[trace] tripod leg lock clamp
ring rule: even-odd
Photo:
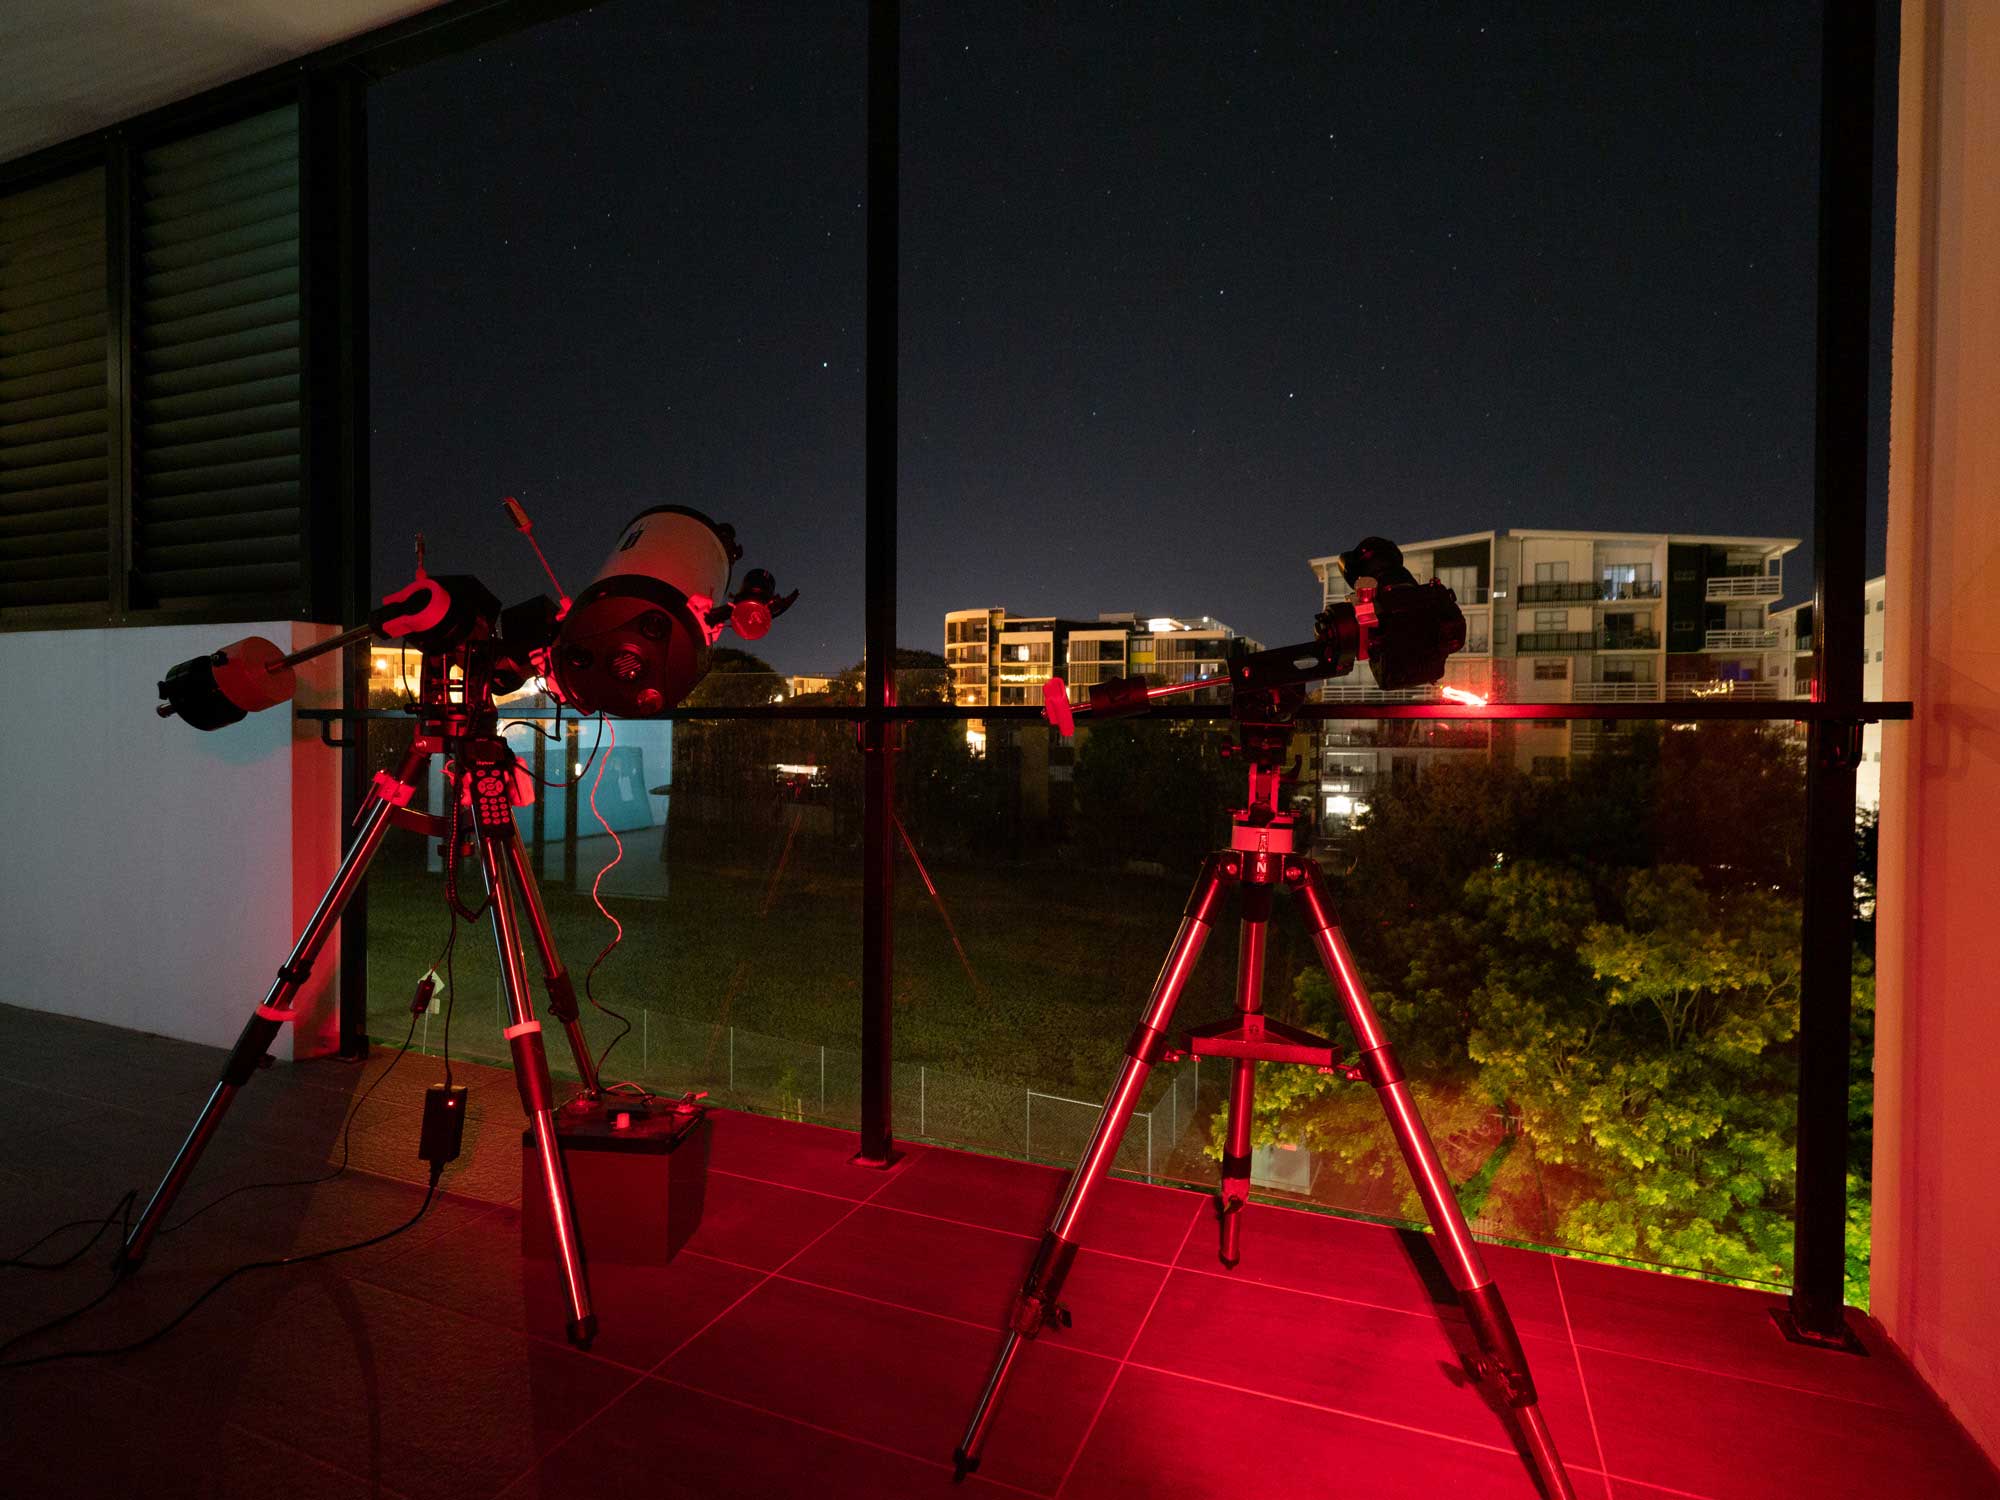
[[[278,979],[284,983],[296,986],[303,986],[310,978],[312,970],[309,961],[296,964],[281,965],[276,971]]]
[[[283,1008],[260,1004],[256,1009],[256,1016],[281,1024],[295,1021],[298,1016],[297,1008]]]
[[[514,1058],[517,1086],[525,1112],[531,1116],[554,1107],[554,1090],[540,1036],[540,1021],[528,1021],[507,1028],[503,1034],[508,1042]]]
[[[1479,1350],[1478,1374],[1491,1379],[1507,1405],[1515,1409],[1537,1405],[1537,1396],[1525,1354],[1497,1285],[1490,1283],[1457,1293]]]
[[[1010,1327],[1024,1337],[1033,1338],[1046,1326],[1070,1327],[1070,1311],[1060,1303],[1060,1291],[1079,1246],[1050,1232],[1044,1236],[1021,1292],[1015,1302]]]
[[[1017,1300],[1010,1324],[1012,1330],[1028,1338],[1034,1338],[1045,1325],[1068,1329],[1073,1321],[1067,1307],[1057,1302],[1041,1300],[1025,1292]]]
[[[1150,1067],[1157,1065],[1168,1051],[1166,1034],[1151,1028],[1142,1020],[1135,1028],[1126,1045],[1127,1056]]]
[[[577,1020],[579,1016],[579,1008],[573,983],[567,971],[548,975],[546,984],[550,1012],[560,1021],[565,1023]]]
[[[281,1022],[267,1014],[268,1007],[260,1006],[245,1024],[223,1069],[222,1083],[239,1088],[246,1084],[264,1062],[270,1047],[281,1031]]]
[[[1385,1043],[1379,1047],[1363,1051],[1359,1054],[1357,1059],[1361,1073],[1372,1086],[1379,1090],[1404,1081],[1405,1076],[1390,1046]]]

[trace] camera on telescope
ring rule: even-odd
[[[1404,564],[1398,546],[1382,537],[1368,537],[1337,560],[1353,594],[1316,615],[1314,641],[1233,657],[1228,672],[1233,717],[1241,724],[1289,719],[1303,698],[1306,683],[1346,675],[1366,660],[1379,690],[1394,691],[1441,681],[1447,658],[1466,644],[1466,622],[1452,591],[1436,579],[1419,585]],[[1144,713],[1154,700],[1208,687],[1210,678],[1160,686],[1134,675],[1093,685],[1084,704],[1072,705],[1063,679],[1055,676],[1043,685],[1047,717],[1061,733],[1071,734],[1078,713],[1101,719]]]

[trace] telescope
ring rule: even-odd
[[[537,597],[506,609],[476,577],[425,573],[420,547],[416,579],[386,597],[363,623],[289,655],[264,637],[251,636],[173,666],[158,684],[160,717],[178,716],[197,729],[210,732],[292,699],[297,664],[373,637],[416,649],[428,659],[469,649],[461,680],[475,694],[509,694],[539,676],[559,700],[584,715],[601,712],[623,718],[654,718],[678,706],[708,671],[711,648],[727,627],[746,640],[759,640],[798,595],[778,596],[771,573],[753,568],[732,594],[733,566],[744,555],[732,528],[688,507],[667,505],[641,511],[627,526],[603,567],[574,602]],[[505,502],[517,528],[534,541],[525,511],[512,499]]]
[[[562,1107],[566,1119],[610,1107],[580,1021],[575,985],[563,963],[514,814],[534,800],[534,778],[499,733],[497,700],[537,677],[578,713],[648,719],[675,709],[708,671],[711,649],[726,627],[758,640],[798,596],[778,596],[770,573],[754,569],[731,591],[742,550],[731,527],[685,506],[658,506],[635,515],[591,584],[572,602],[540,558],[561,599],[539,596],[507,608],[474,576],[427,574],[419,538],[416,576],[351,629],[292,654],[254,635],[173,667],[159,683],[159,714],[211,732],[292,698],[297,664],[373,636],[421,652],[415,735],[395,770],[376,771],[334,879],[236,1041],[218,1082],[148,1205],[120,1247],[120,1272],[139,1266],[236,1094],[254,1077],[283,1025],[298,1018],[297,1001],[317,958],[392,826],[442,843],[447,901],[456,919],[490,915],[509,1020],[505,1031],[569,1308],[568,1336],[588,1348],[597,1327],[559,1139],[555,1094],[528,983],[527,942],[540,958],[550,1015],[562,1026],[583,1087],[580,1098]],[[426,1094],[421,1153],[436,1174],[459,1152],[467,1089],[446,1082]],[[488,896],[480,912],[462,909],[456,888],[459,864],[475,851]],[[418,795],[439,757],[447,786],[440,807],[424,811]],[[504,501],[513,523],[541,556],[524,508]],[[691,1127],[700,1113],[691,1096],[672,1107]]]
[[[1330,886],[1280,795],[1285,752],[1309,683],[1349,673],[1366,660],[1378,688],[1391,692],[1441,681],[1449,655],[1465,646],[1466,622],[1451,590],[1435,579],[1419,586],[1392,541],[1370,536],[1338,559],[1352,595],[1318,614],[1313,641],[1232,658],[1228,672],[1232,719],[1243,747],[1248,785],[1244,805],[1232,814],[1229,844],[1207,856],[1091,1137],[1039,1245],[1002,1330],[1002,1342],[953,1457],[958,1478],[976,1470],[998,1406],[1027,1341],[1072,1325],[1062,1288],[1081,1244],[1088,1203],[1108,1173],[1153,1066],[1186,1057],[1209,1058],[1229,1068],[1229,1087],[1216,1207],[1219,1263],[1232,1271],[1240,1259],[1251,1172],[1256,1071],[1259,1064],[1306,1066],[1373,1086],[1432,1228],[1439,1258],[1466,1318],[1475,1348],[1467,1372],[1512,1413],[1524,1455],[1548,1500],[1574,1500],[1574,1491],[1548,1431],[1525,1353],[1499,1290],[1478,1248],[1340,927]],[[1263,1013],[1263,975],[1274,896],[1289,895],[1340,1001],[1357,1049],[1353,1062],[1334,1041]],[[1176,1007],[1212,929],[1224,922],[1233,895],[1239,931],[1235,1013],[1228,1019],[1189,1028],[1170,1042]],[[1219,677],[1160,686],[1129,676],[1095,685],[1082,705],[1072,704],[1060,677],[1044,686],[1048,721],[1064,734],[1072,733],[1078,717],[1109,718],[1144,713],[1155,700],[1213,685]]]

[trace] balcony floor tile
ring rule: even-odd
[[[719,1111],[701,1230],[668,1268],[592,1267],[602,1334],[589,1355],[567,1348],[552,1265],[519,1254],[519,1119],[508,1074],[461,1063],[479,1106],[449,1188],[414,1229],[358,1254],[240,1277],[158,1343],[114,1358],[0,1372],[0,1470],[21,1493],[487,1499],[631,1493],[786,1500],[1002,1494],[1233,1500],[1242,1495],[1522,1496],[1533,1493],[1504,1416],[1462,1378],[1465,1324],[1425,1236],[1276,1207],[1251,1209],[1239,1268],[1217,1267],[1208,1195],[1112,1181],[1094,1206],[1067,1294],[1077,1325],[1031,1343],[1002,1405],[979,1474],[955,1488],[949,1457],[999,1344],[999,1326],[1065,1180],[1061,1171],[940,1148],[914,1150],[887,1173],[851,1166],[848,1133]],[[1832,1356],[1786,1344],[1769,1322],[1770,1295],[1499,1247],[1483,1248],[1523,1334],[1553,1432],[1584,1500],[1792,1500],[1802,1494],[2000,1500],[2000,1477],[1871,1322],[1854,1319],[1873,1357]],[[17,1249],[47,1225],[105,1211],[126,1187],[151,1188],[222,1054],[0,1006],[0,1048],[29,1074],[0,1092],[0,1213]],[[436,1065],[411,1057],[384,1089],[355,1168],[334,1183],[240,1194],[161,1242],[147,1266],[87,1315],[12,1354],[122,1343],[157,1329],[231,1265],[380,1232],[411,1213],[416,1097]],[[243,1184],[312,1173],[336,1155],[345,1102],[380,1073],[380,1056],[360,1068],[280,1067],[255,1080],[259,1102],[226,1120],[184,1207]],[[2,1339],[103,1291],[108,1241],[62,1273],[16,1274],[0,1307]],[[74,1231],[38,1253],[58,1255],[82,1243]]]

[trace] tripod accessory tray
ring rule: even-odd
[[[699,1226],[704,1201],[710,1130],[705,1107],[666,1100],[641,1101],[613,1096],[598,1100],[580,1100],[555,1112],[557,1138],[570,1188],[573,1216],[593,1262],[665,1266]],[[523,1132],[522,1253],[530,1258],[553,1258],[555,1250],[532,1132]]]

